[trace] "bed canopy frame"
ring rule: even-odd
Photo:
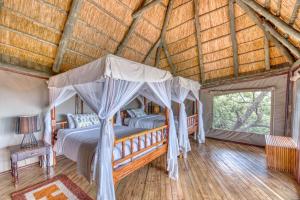
[[[59,105],[77,94],[81,97],[88,106],[98,115],[100,122],[100,127],[98,144],[96,149],[93,176],[98,184],[97,199],[115,199],[114,182],[125,176],[132,171],[148,163],[143,159],[139,159],[131,162],[132,164],[126,165],[125,171],[113,172],[113,158],[112,151],[115,144],[119,142],[125,142],[120,140],[114,140],[114,134],[111,119],[120,109],[124,105],[133,97],[137,94],[144,95],[144,92],[153,100],[166,107],[167,125],[158,128],[162,132],[167,132],[160,142],[163,148],[158,148],[148,155],[150,161],[165,153],[167,154],[167,169],[169,173],[169,177],[173,179],[178,179],[178,166],[177,159],[179,152],[173,113],[171,107],[171,98],[172,76],[169,72],[131,61],[112,55],[108,55],[85,65],[58,75],[51,77],[48,84],[50,97],[50,104],[45,121],[45,129],[44,140],[49,143],[53,143],[55,139],[51,133],[55,133],[55,107]],[[136,138],[142,137],[146,133],[140,133],[140,135],[135,135]],[[135,138],[125,138],[131,141]]]

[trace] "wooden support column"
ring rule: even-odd
[[[51,145],[53,146],[55,143],[57,139],[56,136],[57,138],[56,133],[56,109],[55,107],[51,109]],[[53,164],[55,167],[56,163],[56,154],[53,150]]]
[[[201,41],[201,34],[199,18],[199,2],[198,0],[194,0],[194,22],[196,31],[197,45],[198,54],[199,70],[199,79],[201,83],[204,83],[205,79],[205,73],[204,68],[203,57]]]
[[[130,38],[134,33],[135,29],[137,26],[142,15],[139,15],[135,18],[134,18],[128,30],[123,39],[120,43],[119,46],[118,46],[115,54],[117,55],[121,55],[121,54],[123,50],[126,46]],[[144,0],[141,10],[145,6],[146,2],[146,0]]]
[[[282,29],[289,35],[293,37],[298,40],[300,40],[300,32],[299,32],[284,22],[284,21],[270,13],[270,12],[253,0],[242,0],[244,3],[250,7],[256,12],[262,16],[266,18],[266,20],[270,21],[271,22],[277,27]]]
[[[300,4],[300,0],[296,0],[293,10],[292,14],[289,20],[289,24],[292,25],[293,25],[296,19],[299,12]]]
[[[230,24],[230,28],[232,44],[233,53],[234,71],[234,75],[236,79],[238,77],[239,69],[238,52],[238,48],[236,36],[235,23],[234,5],[234,0],[229,0],[229,10]]]
[[[270,51],[269,44],[269,40],[265,34],[264,39],[264,45],[265,61],[265,66],[266,70],[270,70]]]
[[[151,1],[150,3],[148,3],[140,9],[136,11],[132,14],[132,16],[134,19],[139,17],[140,16],[146,11],[153,7],[157,4],[161,2],[163,0],[155,0]]]
[[[241,0],[236,0],[236,1],[241,8],[247,13],[250,18],[254,21],[256,25],[264,31],[265,35],[268,39],[270,41],[274,43],[275,45],[280,51],[287,59],[290,65],[291,63],[291,66],[294,62],[294,58],[291,55],[287,48],[282,45],[279,41],[268,32],[266,31],[264,26],[262,25],[262,21],[260,17],[256,14],[254,10],[253,10],[248,6]]]
[[[71,6],[65,26],[59,44],[54,62],[52,69],[53,71],[58,73],[60,71],[60,67],[63,59],[64,54],[67,48],[68,41],[72,34],[75,22],[82,5],[83,0],[73,0]]]
[[[265,21],[264,23],[263,21],[263,25],[265,28],[265,30],[269,32],[274,37],[293,53],[297,58],[300,58],[300,51],[292,44],[285,38],[278,33],[271,25],[271,24]]]

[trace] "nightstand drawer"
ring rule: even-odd
[[[40,148],[38,149],[33,149],[29,151],[18,152],[17,156],[19,161],[20,160],[21,160],[33,157],[44,155],[47,153],[47,149],[45,148]]]

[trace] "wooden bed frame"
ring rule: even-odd
[[[169,133],[168,116],[168,112],[166,108],[165,112],[166,116],[166,125],[153,129],[147,130],[131,135],[121,138],[115,139],[114,143],[114,147],[119,144],[123,145],[122,146],[121,151],[121,158],[117,160],[112,159],[113,173],[113,178],[115,184],[120,180],[133,172],[138,169],[146,165],[157,158],[164,154],[167,154],[168,148],[168,137]],[[57,140],[57,133],[58,129],[63,129],[67,127],[67,121],[56,122],[56,111],[54,107],[51,111],[52,140],[52,145],[54,145]],[[127,155],[125,155],[125,145],[129,142],[130,144],[130,153]],[[138,140],[138,147],[137,151],[133,151],[133,140]],[[117,165],[127,160],[131,160],[126,164],[122,165],[116,168]],[[146,139],[149,134],[151,139],[150,141],[150,145],[148,144]],[[55,166],[56,162],[56,157],[55,152],[53,157]],[[144,146],[142,149],[142,140],[143,136],[145,138],[144,142]],[[159,139],[157,132],[161,131],[161,136]],[[149,149],[153,148],[153,150],[147,153],[144,153]],[[154,136],[156,138],[155,143],[153,140]]]

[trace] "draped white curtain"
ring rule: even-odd
[[[179,116],[178,129],[177,135],[178,137],[179,148],[183,154],[184,158],[188,157],[187,156],[187,151],[188,153],[191,149],[191,148],[188,136],[187,116],[184,101],[187,97],[189,93],[189,90],[183,87],[172,87],[172,100],[180,104]]]
[[[198,143],[205,143],[205,133],[204,129],[203,116],[203,105],[201,101],[199,100],[197,100],[198,104],[198,138],[197,136],[198,140]]]
[[[171,108],[171,81],[167,81],[165,82],[164,82],[147,83],[152,92],[147,95],[150,99],[154,100],[154,102],[159,102],[168,108],[169,113],[169,131],[167,160],[168,166],[169,177],[175,180],[179,179],[178,178],[178,163],[177,158],[179,154],[178,140],[177,139],[176,134],[176,130],[173,112]]]
[[[97,82],[74,86],[79,95],[81,96],[94,112],[98,114],[100,121],[100,130],[98,144],[96,150],[94,165],[94,177],[98,183],[97,200],[115,199],[115,195],[112,168],[112,157],[114,137],[114,133],[112,124],[110,120],[117,111],[131,98],[136,94],[137,90],[141,87],[143,83],[136,82],[132,82],[121,80],[117,80],[108,78],[103,82]]]
[[[292,134],[293,140],[297,143],[299,138],[300,126],[300,80],[299,78],[296,82],[295,98],[295,102],[293,112],[293,119]]]

